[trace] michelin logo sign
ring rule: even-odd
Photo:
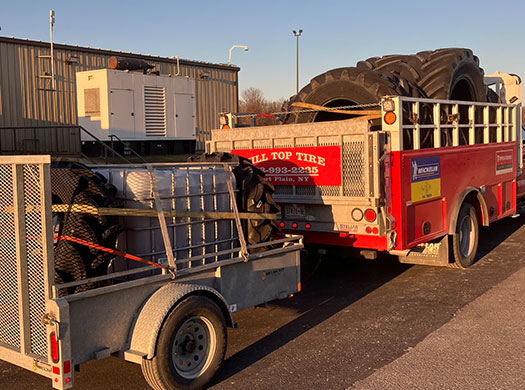
[[[431,157],[411,158],[411,201],[416,202],[441,196],[440,161],[440,156],[433,156]]]

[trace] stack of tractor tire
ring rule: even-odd
[[[86,166],[78,163],[66,162],[57,162],[52,164],[51,171],[52,203],[56,205],[68,205],[68,211],[53,214],[55,273],[56,283],[66,283],[94,277],[106,274],[110,262],[114,256],[110,253],[96,249],[100,247],[115,249],[117,237],[122,230],[117,218],[100,215],[97,208],[111,207],[115,206],[116,188],[108,183],[104,177],[92,171]],[[60,291],[61,295],[84,291],[93,287],[92,285],[73,286],[65,291]],[[70,238],[81,240],[76,242]],[[74,204],[76,209],[71,209]],[[79,243],[84,242],[90,245]]]
[[[460,48],[448,48],[431,51],[425,51],[410,55],[389,55],[381,57],[374,57],[358,62],[356,67],[339,68],[331,70],[316,77],[296,95],[292,97],[284,109],[286,111],[301,110],[290,105],[295,102],[303,102],[326,107],[338,107],[378,103],[384,95],[394,95],[426,98],[484,102],[497,100],[497,96],[485,87],[483,82],[484,72],[479,66],[479,60],[470,49]],[[319,122],[324,121],[347,119],[351,116],[321,111],[319,112],[297,113],[288,114],[285,118],[285,123]]]
[[[218,162],[235,163],[237,164],[232,170],[236,180],[237,188],[237,204],[240,212],[268,213],[277,213],[281,210],[273,199],[274,187],[264,179],[264,173],[259,168],[255,167],[249,159],[228,153],[217,152],[219,153],[203,154],[196,157],[191,157],[188,161],[207,162]],[[279,228],[276,220],[247,219],[241,221],[246,242],[248,246],[270,241]],[[250,253],[260,252],[268,249],[267,245],[255,248],[249,249]]]

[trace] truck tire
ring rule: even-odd
[[[225,356],[227,342],[226,323],[223,314],[218,306],[211,300],[202,296],[190,296],[177,305],[171,312],[162,326],[157,343],[156,354],[151,360],[143,359],[141,366],[144,377],[150,386],[156,390],[201,389],[211,380],[218,370]]]
[[[314,104],[325,107],[333,107],[374,103],[379,103],[382,97],[386,95],[411,95],[411,85],[404,85],[394,74],[387,77],[366,69],[360,69],[352,67],[332,69],[316,77],[295,96],[291,98],[292,103],[298,101]],[[348,119],[356,115],[344,115],[321,111],[319,112],[308,112],[293,114],[288,114],[285,118],[285,123],[301,123]],[[291,108],[300,112],[301,109]]]
[[[237,203],[240,212],[277,213],[281,210],[274,200],[272,195],[275,191],[274,187],[264,179],[265,174],[248,159],[230,153],[216,152],[218,153],[205,154],[195,157],[190,157],[188,161],[215,162],[234,162],[239,164],[232,170],[236,180],[238,192]],[[241,220],[247,244],[252,245],[262,243],[271,240],[275,233],[279,232],[279,227],[276,220],[249,220]],[[268,247],[259,247],[248,250],[252,253],[268,250]]]
[[[112,185],[108,184],[105,178],[93,172],[86,166],[78,163],[64,162],[52,163],[51,171],[52,203],[66,205],[84,205],[94,210],[100,207],[110,207],[114,205],[116,190]],[[54,240],[55,277],[56,283],[65,283],[102,275],[107,273],[108,264],[114,256],[108,253],[63,239]],[[116,218],[103,216],[95,212],[86,210],[87,213],[71,212],[53,214],[54,236],[69,236],[108,248],[115,248],[117,236],[122,230]],[[68,293],[84,291],[94,286],[92,285],[83,285],[68,289]]]
[[[475,208],[469,203],[465,202],[461,208],[457,220],[455,232],[452,237],[451,255],[451,259],[454,262],[449,263],[449,266],[454,268],[465,269],[471,266],[475,261],[479,237],[479,229],[477,216]]]

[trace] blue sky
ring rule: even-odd
[[[125,1],[19,1],[0,0],[0,35],[49,41],[48,13],[51,8],[56,11],[55,42],[165,56],[220,63],[227,63],[229,47],[236,44],[249,46],[249,52],[238,49],[233,50],[232,63],[240,66],[239,82],[241,91],[250,87],[260,88],[268,99],[286,98],[295,93],[295,40],[292,29],[304,29],[300,40],[300,87],[306,85],[310,79],[332,68],[355,65],[357,61],[373,56],[400,53],[414,53],[418,51],[446,47],[469,47],[478,56],[486,74],[496,71],[519,74],[525,77],[525,1],[499,2],[479,0],[409,1],[398,0],[354,1],[272,1],[187,1]]]

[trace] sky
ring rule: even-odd
[[[224,1],[217,0],[181,1],[176,0],[136,1],[104,1],[0,0],[0,35],[49,42],[49,10],[53,9],[56,14],[54,42],[169,57],[178,56],[185,59],[227,64],[229,49],[234,45],[248,45],[249,51],[234,49],[232,53],[232,63],[240,67],[239,84],[241,92],[249,87],[259,88],[267,99],[274,100],[291,97],[296,91],[296,39],[291,30],[303,30],[299,43],[299,87],[304,87],[312,78],[333,68],[353,66],[361,59],[390,54],[408,54],[445,47],[465,47],[473,50],[486,74],[498,71],[525,76],[525,1],[500,2],[480,0],[437,0],[315,1],[306,0]]]

